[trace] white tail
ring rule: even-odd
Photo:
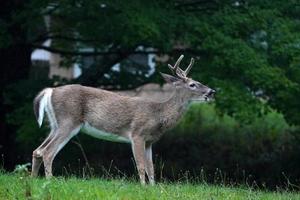
[[[51,100],[52,92],[53,94],[53,89],[51,88],[47,88],[43,90],[40,95],[38,95],[36,99],[35,104],[39,104],[34,106],[38,106],[39,109],[38,110],[37,120],[40,127],[41,127],[43,122],[44,116],[44,114],[46,111],[48,119],[50,123],[51,129],[57,128],[57,123]]]

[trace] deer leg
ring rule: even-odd
[[[150,143],[146,143],[145,159],[146,161],[146,171],[150,185],[154,185],[155,183],[154,174],[154,170],[152,156],[152,144]]]
[[[132,145],[132,149],[136,165],[140,180],[141,184],[144,185],[145,185],[145,143],[143,139],[139,138],[133,138]]]
[[[42,162],[42,158],[35,155],[33,155],[32,158],[32,167],[31,176],[34,177],[38,176],[38,173]]]
[[[62,126],[57,129],[54,136],[50,142],[43,148],[42,153],[46,177],[48,178],[52,177],[52,164],[55,157],[60,150],[66,145],[69,140],[79,132],[80,128],[80,126],[75,127],[73,126]]]
[[[38,174],[42,161],[42,159],[41,150],[50,142],[54,135],[54,131],[52,129],[50,133],[40,146],[33,151],[32,160],[32,167],[31,176],[36,177]]]

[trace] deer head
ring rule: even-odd
[[[197,101],[208,101],[212,99],[216,91],[212,89],[199,82],[192,79],[187,76],[192,67],[194,63],[194,59],[192,57],[190,63],[186,69],[187,70],[183,70],[179,67],[180,63],[184,56],[182,55],[181,55],[176,62],[174,66],[168,64],[168,66],[172,72],[173,74],[174,75],[170,75],[162,73],[161,74],[167,83],[170,83],[176,87],[176,88],[181,90],[188,94],[190,98],[190,100]]]

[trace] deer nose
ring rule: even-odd
[[[215,90],[211,89],[210,89],[208,93],[208,96],[212,96],[217,92]]]

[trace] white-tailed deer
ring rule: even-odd
[[[152,159],[152,144],[159,139],[166,130],[173,127],[186,109],[189,102],[193,100],[198,101],[209,101],[213,96],[215,91],[204,85],[187,77],[187,75],[194,62],[193,58],[185,71],[178,67],[184,55],[181,55],[174,66],[168,65],[172,71],[174,76],[162,74],[163,78],[169,83],[174,84],[174,91],[167,101],[159,102],[154,102],[150,100],[138,97],[130,97],[122,96],[112,92],[94,88],[77,85],[69,85],[53,88],[47,88],[41,91],[34,100],[34,111],[39,125],[41,127],[45,111],[50,123],[51,131],[49,135],[41,145],[33,152],[32,169],[32,176],[37,176],[41,163],[44,162],[45,171],[46,177],[52,177],[52,164],[55,157],[68,141],[80,131],[97,138],[102,139],[119,142],[125,142],[131,144],[133,154],[141,183],[145,185],[145,171],[150,184],[154,184],[154,169]]]

